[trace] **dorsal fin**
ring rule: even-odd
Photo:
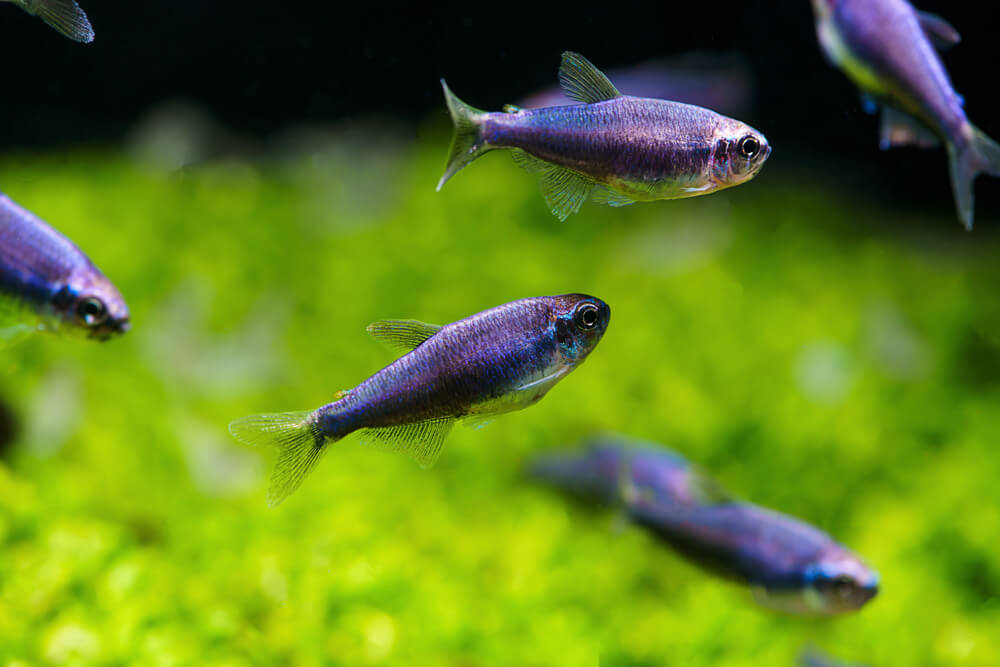
[[[727,503],[737,499],[717,481],[697,465],[690,465],[688,472],[688,481],[687,485],[692,501],[701,505],[711,505]]]
[[[948,49],[960,43],[961,37],[957,30],[943,18],[934,14],[927,12],[917,11],[916,14],[921,27],[925,34],[935,47],[941,50]]]
[[[377,340],[402,351],[409,352],[437,333],[442,327],[438,325],[429,324],[416,320],[409,319],[407,320],[381,320],[374,322],[367,327],[367,331]]]
[[[619,97],[622,95],[605,75],[580,54],[571,51],[567,51],[562,54],[562,61],[559,72],[559,82],[567,96],[573,100],[585,103],[594,103]]]

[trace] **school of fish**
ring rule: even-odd
[[[397,360],[316,410],[253,415],[232,421],[228,430],[244,444],[273,446],[278,452],[266,500],[275,507],[299,487],[329,446],[355,433],[361,443],[406,454],[425,468],[433,465],[457,420],[479,426],[497,416],[534,405],[592,354],[610,324],[610,306],[584,293],[519,299],[442,326],[411,320],[382,320],[367,327],[371,336],[404,352]],[[540,176],[542,194],[550,212],[562,221],[590,201],[614,206],[706,195],[748,182],[759,173],[773,150],[763,134],[749,125],[704,107],[673,100],[625,95],[583,55],[564,52],[558,78],[566,100],[546,92],[550,105],[532,109],[509,104],[497,113],[466,105],[440,80],[455,132],[439,190],[462,168],[491,150],[510,150],[517,165]],[[790,614],[831,615],[860,610],[879,593],[879,576],[861,558],[820,529],[798,519],[735,498],[682,456],[659,446],[613,438],[596,440],[580,451],[539,457],[529,468],[534,478],[585,498],[618,506],[628,519],[701,568],[746,587],[761,605]],[[918,11],[907,0],[811,0],[820,48],[863,92],[865,108],[882,110],[880,147],[945,145],[959,220],[970,230],[974,219],[973,184],[979,173],[1000,176],[1000,147],[970,122],[936,50],[959,44],[959,32],[941,17]],[[130,312],[119,290],[71,240],[5,195],[0,195],[0,342],[12,342],[39,331],[104,341],[130,330]],[[74,41],[89,43],[95,38],[89,19],[74,0],[0,0],[17,5]],[[678,83],[690,90],[697,81],[679,76]],[[648,73],[634,85],[650,83]]]

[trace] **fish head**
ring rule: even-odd
[[[712,178],[722,187],[734,186],[752,179],[756,175],[771,154],[771,148],[763,134],[742,122],[727,118],[717,130],[712,156]]]
[[[862,607],[878,593],[879,575],[855,555],[844,549],[837,548],[828,550],[820,559],[807,567],[805,574],[805,582],[816,613],[834,614],[855,611]]]
[[[589,354],[601,339],[608,325],[610,318],[610,309],[608,305],[595,297],[579,294],[551,297],[551,310],[554,321],[555,336],[559,354],[565,363],[572,365],[582,362]]]
[[[78,272],[56,296],[53,302],[55,313],[63,330],[72,332],[90,339],[104,341],[128,331],[130,327],[130,316],[128,308],[123,298],[115,286],[91,264],[86,271]]]

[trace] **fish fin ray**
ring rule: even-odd
[[[571,51],[567,51],[562,54],[562,60],[559,72],[559,82],[568,97],[573,100],[585,103],[594,103],[619,97],[622,95],[606,76],[582,55]]]
[[[892,147],[905,146],[914,146],[922,148],[930,148],[941,144],[940,139],[931,129],[915,118],[890,106],[883,106],[881,118],[881,126],[880,149],[886,150]]]
[[[917,18],[923,31],[927,37],[938,50],[945,50],[955,46],[961,42],[961,37],[957,30],[947,21],[938,15],[929,12],[917,11]]]
[[[615,190],[605,185],[595,185],[590,197],[595,203],[608,205],[614,207],[621,207],[633,204],[637,201],[629,196]]]
[[[529,173],[541,173],[552,169],[554,165],[534,156],[522,149],[512,149],[511,154],[515,164]]]
[[[441,83],[447,105],[454,127],[454,133],[445,170],[436,188],[439,192],[446,182],[456,173],[483,154],[492,149],[485,142],[481,135],[481,119],[488,113],[471,106],[462,101],[452,92],[442,78]]]
[[[578,212],[582,205],[589,197],[594,185],[594,181],[574,171],[555,165],[549,165],[549,169],[544,172],[540,182],[542,193],[551,212],[562,222],[570,215]]]
[[[736,498],[720,483],[699,466],[692,464],[689,468],[688,489],[694,502],[704,505],[715,505],[733,502]]]
[[[378,341],[396,349],[406,352],[412,351],[441,330],[442,326],[425,323],[414,319],[394,320],[387,319],[374,322],[369,325],[366,330]]]
[[[490,424],[494,420],[495,415],[474,414],[466,416],[462,420],[463,425],[474,430],[478,430]]]
[[[364,444],[380,450],[400,453],[414,460],[423,468],[428,468],[434,465],[440,454],[444,442],[454,423],[454,418],[428,420],[388,427],[366,428],[359,431],[360,441]]]
[[[278,457],[271,474],[267,500],[269,507],[276,507],[297,489],[315,467],[326,448],[326,440],[313,422],[310,411],[252,415],[235,420],[229,424],[229,432],[238,440],[250,446],[271,446],[278,450]]]
[[[85,13],[74,0],[36,0],[29,9],[25,6],[29,13],[37,16],[50,26],[68,38],[81,43],[89,43],[94,41],[94,31]]]
[[[959,216],[966,229],[972,231],[974,216],[974,199],[973,186],[976,178],[981,172],[1000,178],[1000,146],[978,128],[971,126],[972,138],[962,147],[949,143],[948,148],[952,184]]]

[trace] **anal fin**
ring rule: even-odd
[[[563,222],[569,215],[577,213],[582,205],[590,196],[595,186],[595,181],[577,172],[540,159],[521,149],[512,150],[512,156],[516,164],[530,173],[542,173],[540,182],[542,193],[551,212]]]
[[[454,424],[454,419],[446,418],[385,427],[362,429],[359,433],[361,442],[380,450],[400,453],[416,461],[421,467],[426,468],[433,466],[439,456],[445,439]]]
[[[886,150],[892,147],[905,146],[914,146],[922,148],[934,147],[940,144],[940,138],[923,123],[911,116],[888,106],[882,106],[880,149]]]

